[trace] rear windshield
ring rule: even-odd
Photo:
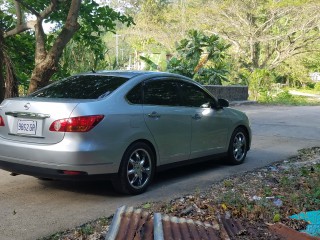
[[[121,85],[129,79],[127,78],[112,76],[90,75],[80,75],[78,76],[73,76],[60,81],[54,83],[33,93],[29,96],[33,97],[54,98],[60,98],[83,99],[96,99],[106,97]]]

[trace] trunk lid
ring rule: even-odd
[[[5,126],[0,127],[0,137],[5,139],[22,142],[46,144],[52,144],[57,143],[63,140],[65,133],[63,132],[55,132],[49,131],[49,127],[55,120],[59,119],[68,118],[74,109],[78,104],[80,100],[37,98],[15,98],[13,99],[8,99],[3,101],[0,107],[0,115],[3,118]]]

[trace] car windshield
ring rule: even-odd
[[[77,76],[73,76],[60,81],[54,83],[33,93],[28,96],[31,97],[54,98],[87,99],[97,99],[102,98],[107,96],[124,83],[129,79],[127,78],[114,76],[92,75],[79,75]]]

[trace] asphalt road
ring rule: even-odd
[[[216,181],[228,176],[246,172],[269,164],[276,161],[283,160],[290,156],[295,155],[298,149],[315,146],[320,146],[320,106],[314,107],[284,107],[248,105],[235,107],[246,112],[251,120],[253,132],[253,140],[252,149],[248,154],[246,162],[239,166],[229,166],[219,162],[213,162],[175,169],[158,174],[154,183],[145,194],[137,196],[121,196],[113,192],[111,185],[105,182],[85,183],[72,183],[49,181],[41,181],[29,176],[10,176],[8,172],[0,170],[0,240],[19,239],[35,239],[49,235],[53,233],[80,225],[96,218],[113,214],[117,208],[123,205],[134,206],[148,201],[169,200],[185,194],[203,190],[207,188]]]

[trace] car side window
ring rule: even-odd
[[[153,80],[145,82],[144,87],[144,104],[153,105],[179,106],[180,104],[180,98],[179,94],[177,90],[177,86],[175,81],[167,80]]]
[[[190,83],[184,82],[179,82],[178,85],[180,89],[180,91],[182,95],[183,100],[182,105],[185,106],[191,107],[206,108],[210,107],[211,105],[214,101],[214,99],[199,87]]]
[[[129,102],[133,104],[142,104],[142,84],[140,84],[136,85],[132,90],[130,90],[126,97]]]

